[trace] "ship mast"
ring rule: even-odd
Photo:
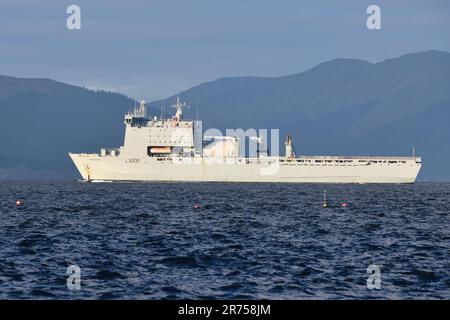
[[[141,117],[146,118],[146,111],[145,100],[141,100],[139,107],[138,112]]]
[[[179,98],[178,96],[176,102],[172,107],[176,108],[176,112],[174,118],[177,121],[181,121],[183,117],[183,108],[188,108],[190,107],[185,104],[187,103],[181,103]]]

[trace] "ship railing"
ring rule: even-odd
[[[275,163],[279,161],[279,157],[258,157],[254,158],[238,158],[238,162],[244,162],[244,161],[248,164],[270,164]]]
[[[276,163],[279,161],[279,157],[264,157],[256,158],[234,157],[207,157],[195,156],[189,157],[173,155],[166,157],[159,157],[158,160],[161,161],[172,161],[176,163],[198,162],[214,164],[220,163],[221,164],[264,164],[268,165]]]
[[[414,156],[308,156],[304,155],[294,159],[320,159],[341,160],[407,160],[420,159],[420,157]]]
[[[120,153],[121,148],[101,148],[100,156],[102,157],[113,156],[118,156]]]

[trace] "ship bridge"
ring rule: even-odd
[[[120,151],[126,156],[138,158],[148,156],[181,155],[186,156],[193,155],[201,152],[201,122],[197,121],[183,119],[183,109],[189,108],[185,103],[181,103],[178,97],[176,102],[172,107],[176,109],[174,116],[166,119],[157,117],[151,118],[147,118],[145,101],[141,101],[139,106],[129,113],[125,115],[125,134],[124,145]]]

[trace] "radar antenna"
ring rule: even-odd
[[[136,99],[134,109],[130,112],[128,112],[128,115],[136,117],[139,117],[146,118],[146,109],[145,100],[141,100],[138,107],[137,105],[136,107]]]

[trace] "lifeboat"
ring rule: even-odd
[[[153,147],[151,148],[150,149],[150,153],[155,154],[167,154],[171,153],[171,147]]]

